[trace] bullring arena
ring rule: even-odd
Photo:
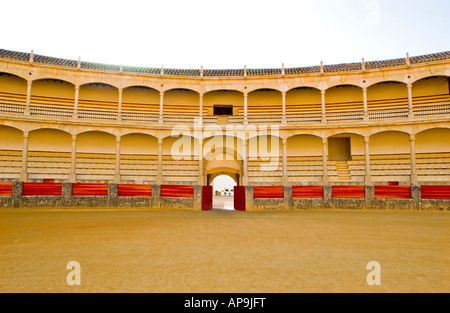
[[[86,279],[85,291],[107,290],[190,291],[239,291],[366,291],[368,287],[354,284],[360,278],[345,276],[347,260],[350,267],[364,262],[360,275],[365,283],[365,265],[377,254],[393,277],[380,291],[448,291],[448,257],[449,215],[445,212],[450,206],[450,52],[380,61],[364,61],[346,64],[270,69],[169,69],[100,64],[0,49],[0,199],[4,262],[18,266],[2,266],[1,290],[52,291],[55,277],[38,276],[35,286],[19,273],[22,267],[34,272],[29,248],[44,246],[50,262],[37,267],[54,272],[53,264],[74,256],[68,239],[57,242],[48,232],[69,238],[103,254],[98,262],[108,260],[111,252],[123,263],[129,255],[143,255],[133,261],[143,276],[124,265],[110,275],[126,282],[122,287],[117,283],[105,286],[98,274]],[[208,211],[216,207],[211,184],[219,175],[227,175],[235,181],[233,202],[235,210],[249,213]],[[353,251],[336,259],[337,268],[321,281],[313,286],[314,273],[320,272],[345,241]],[[163,234],[184,244],[183,251],[161,242],[149,244],[135,231],[143,226],[146,238],[162,238]],[[410,258],[390,259],[390,254],[375,241],[361,242],[377,236],[393,250],[404,248]],[[96,273],[115,267],[93,262],[80,245],[79,259]],[[193,269],[195,277],[177,271],[182,260],[204,265],[209,256],[216,263]],[[237,265],[245,259],[256,262],[269,261],[258,278],[251,264]],[[249,246],[250,241],[262,244],[264,240],[278,249],[268,251]],[[95,235],[115,247],[108,252],[94,242]],[[329,227],[344,227],[349,233],[341,233],[342,241],[332,235]],[[106,228],[127,233],[131,237],[110,238]],[[21,231],[21,217],[14,212],[23,212],[23,218],[34,230]],[[202,273],[218,271],[208,286]],[[194,242],[203,235],[208,238],[199,249]],[[9,245],[15,240],[23,244],[23,251]],[[419,248],[413,249],[409,240],[416,236]],[[279,254],[286,257],[273,264],[269,262]],[[366,237],[360,242],[353,242],[356,233]],[[370,248],[361,255],[355,252],[363,246]],[[229,268],[220,261],[227,257],[232,264]],[[149,277],[144,283],[135,284],[138,277]],[[157,271],[160,283],[149,280]],[[408,269],[423,276],[408,276]],[[170,221],[179,232],[165,226]],[[185,285],[176,280],[175,275],[183,277]],[[194,257],[189,247],[200,250]],[[53,243],[56,250],[48,249],[47,242]],[[411,260],[420,260],[411,270]],[[165,268],[163,262],[166,257],[171,260]],[[148,225],[153,217],[156,229]],[[388,235],[389,231],[397,233],[395,239]],[[396,272],[396,266],[403,267],[403,273]],[[329,250],[316,250],[325,244]],[[149,265],[145,255],[155,261]],[[278,268],[281,276],[272,276]],[[303,285],[294,287],[303,278]]]

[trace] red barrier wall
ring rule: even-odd
[[[323,198],[323,187],[321,186],[293,186],[292,189],[292,198]]]
[[[72,195],[75,196],[108,196],[108,184],[96,184],[78,183],[74,183],[73,186],[73,190]]]
[[[422,199],[450,199],[450,186],[446,185],[430,186],[432,185],[425,185],[421,186]]]
[[[332,186],[332,197],[335,198],[365,198],[365,187],[363,186]]]
[[[185,197],[190,198],[194,197],[194,186],[176,185],[162,185],[161,188],[161,197]]]
[[[151,197],[152,195],[152,185],[146,185],[126,184],[119,184],[118,187],[118,195],[119,197],[123,196],[132,197]]]
[[[13,186],[13,184],[11,183],[0,183],[0,196],[12,196]]]
[[[390,198],[403,199],[410,199],[411,197],[411,187],[409,186],[398,186],[392,185],[390,186],[374,186],[375,198],[382,199]]]
[[[23,196],[61,196],[62,192],[62,183],[40,183],[24,182],[23,185]]]
[[[255,186],[254,189],[254,198],[284,198],[284,187],[282,186]]]

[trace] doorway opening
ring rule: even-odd
[[[212,181],[213,191],[213,209],[230,210],[234,210],[234,187],[238,185],[233,178],[225,174],[216,176]]]

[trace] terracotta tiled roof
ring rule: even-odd
[[[161,68],[138,67],[113,65],[80,61],[80,68],[107,71],[119,71],[150,74],[157,75],[161,74]],[[77,61],[58,58],[39,55],[35,54],[33,60],[35,63],[56,65],[68,67],[77,67],[79,62]],[[405,66],[407,62],[405,57],[396,59],[379,61],[369,61],[365,62],[366,69],[371,69],[398,66]],[[221,76],[243,76],[245,72],[244,69],[204,69],[202,75],[206,77]],[[420,56],[410,57],[410,64],[416,64],[426,62],[450,59],[450,51]],[[362,65],[360,61],[357,63],[350,63],[330,65],[323,65],[324,72],[348,71],[357,71],[362,69]],[[0,58],[24,61],[30,61],[30,53],[19,52],[2,49],[0,49]],[[169,69],[164,69],[164,75],[185,76],[201,76],[202,71],[199,69]],[[271,69],[246,69],[247,76],[278,75],[282,74],[282,68],[273,68]],[[285,74],[294,74],[317,73],[321,71],[321,66],[312,66],[308,67],[285,68]]]

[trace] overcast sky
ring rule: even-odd
[[[23,1],[7,1],[1,4],[2,26],[0,33],[0,48],[25,52],[32,50],[37,54],[77,60],[79,56],[85,61],[122,65],[174,68],[232,68],[279,68],[283,62],[286,67],[311,66],[320,64],[321,59],[326,64],[359,62],[363,56],[366,61],[404,57],[408,51],[411,56],[450,50],[450,0],[270,0],[228,0],[224,1],[208,0],[165,0],[155,1],[145,0],[109,1],[99,0],[55,1],[47,0]]]

